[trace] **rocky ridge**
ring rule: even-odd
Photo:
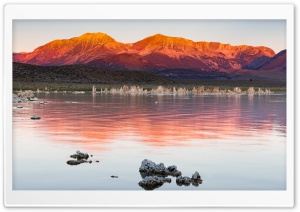
[[[191,40],[179,37],[174,37],[158,34],[151,36],[131,44],[127,44],[119,42],[106,34],[100,32],[96,33],[87,33],[80,36],[69,39],[55,40],[37,48],[33,52],[25,53],[13,53],[13,61],[30,64],[48,66],[55,65],[86,64],[100,67],[108,69],[129,70],[143,70],[152,71],[165,70],[177,68],[193,69],[210,71],[215,70],[225,70],[232,69],[237,70],[250,63],[255,59],[263,56],[272,57],[276,54],[272,49],[262,46],[257,47],[245,45],[233,46],[229,44],[224,44],[216,42],[195,42]]]

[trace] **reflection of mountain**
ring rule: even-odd
[[[156,71],[179,69],[187,70],[189,69],[201,71],[211,72],[231,70],[238,70],[254,61],[272,57],[276,54],[272,49],[262,46],[255,47],[245,45],[233,46],[216,42],[196,42],[184,38],[167,36],[160,34],[153,35],[131,44],[120,43],[108,35],[100,33],[87,33],[80,36],[69,39],[61,40],[55,40],[37,48],[33,52],[27,53],[13,53],[13,61],[23,63],[46,66],[55,66],[75,64],[86,64],[112,70],[133,70]]]
[[[88,143],[90,147],[102,149],[106,148],[106,144],[118,140],[122,142],[131,141],[141,142],[146,145],[152,145],[161,147],[180,146],[189,145],[190,142],[197,141],[201,145],[209,145],[209,140],[217,141],[222,139],[222,141],[230,145],[232,139],[241,138],[239,145],[254,145],[244,141],[252,137],[256,138],[253,142],[260,145],[267,144],[266,137],[272,137],[275,132],[281,135],[285,135],[286,118],[285,114],[286,106],[283,100],[275,96],[256,96],[250,97],[246,96],[236,97],[189,97],[157,96],[153,97],[147,96],[143,96],[95,95],[93,101],[91,95],[74,95],[69,97],[68,100],[76,103],[70,104],[65,103],[64,95],[56,94],[54,99],[48,99],[49,103],[43,106],[38,106],[39,114],[42,118],[38,126],[39,131],[44,131],[56,141],[77,144],[81,144]],[[28,113],[33,113],[30,109]]]

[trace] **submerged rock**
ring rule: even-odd
[[[148,176],[137,184],[139,184],[139,186],[140,186],[146,190],[153,190],[160,187],[161,186],[166,182],[170,183],[171,181],[171,179],[169,178],[160,177],[156,176]]]
[[[157,174],[158,175],[169,176],[167,175],[176,176],[180,176],[181,174],[181,172],[177,170],[177,167],[173,165],[166,168],[163,163],[157,164],[156,164],[150,160],[146,159],[145,158],[142,162],[140,167],[139,170],[142,173],[146,173],[145,176]]]

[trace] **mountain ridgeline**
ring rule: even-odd
[[[286,68],[286,50],[277,54],[271,49],[267,47],[261,46],[256,47],[244,45],[236,46],[214,42],[196,42],[184,38],[167,36],[159,34],[154,35],[133,43],[128,44],[119,42],[108,35],[103,33],[87,33],[80,36],[69,39],[59,40],[55,40],[37,48],[33,52],[27,53],[13,53],[13,62],[42,66],[84,65],[89,66],[98,67],[104,70],[120,70],[143,71],[149,72],[169,78],[190,79],[214,78],[219,79],[229,79],[242,76],[246,69],[258,71],[278,71],[285,72]],[[267,73],[262,78],[269,78]],[[245,70],[242,72],[236,72],[239,70]],[[249,75],[255,75],[255,71]]]

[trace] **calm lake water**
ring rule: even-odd
[[[142,160],[149,159],[156,163],[163,163],[167,166],[174,165],[181,171],[183,176],[191,176],[197,170],[204,182],[198,186],[177,186],[175,177],[171,177],[172,183],[167,183],[155,190],[286,190],[286,94],[244,96],[215,96],[211,95],[199,96],[153,96],[139,95],[83,94],[41,93],[36,95],[40,101],[48,101],[45,105],[34,102],[13,104],[13,189],[18,190],[144,190],[137,183],[143,179],[138,171]],[[75,166],[71,166],[66,163],[77,150],[93,155],[91,164],[86,163]],[[30,120],[33,115],[41,116],[41,120]],[[110,178],[114,174],[119,178]],[[17,104],[24,108],[16,108]]]

